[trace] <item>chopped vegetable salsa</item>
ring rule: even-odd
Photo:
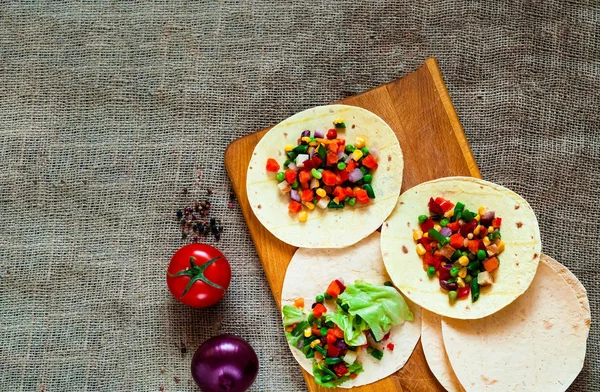
[[[437,278],[442,289],[448,293],[450,303],[470,297],[472,302],[478,301],[480,293],[480,287],[494,284],[494,272],[499,268],[500,262],[499,255],[504,251],[505,245],[501,238],[500,228],[502,223],[502,218],[496,217],[495,212],[487,209],[483,206],[479,207],[477,212],[468,210],[462,202],[453,203],[440,197],[430,199],[428,205],[429,215],[420,215],[418,219],[421,229],[413,231],[413,239],[417,242],[416,251],[422,257],[423,267],[429,278]]]
[[[376,197],[372,184],[374,172],[378,166],[379,150],[374,146],[367,148],[364,137],[357,137],[353,144],[346,144],[346,140],[337,133],[346,129],[345,121],[341,118],[334,121],[334,127],[325,132],[320,130],[306,130],[302,132],[296,146],[290,144],[284,147],[286,159],[282,170],[275,158],[267,158],[266,171],[274,173],[281,192],[289,196],[290,200],[288,207],[289,212],[297,214],[299,221],[304,222],[308,220],[308,211],[313,210],[317,207],[321,209],[342,209],[347,206],[354,207],[356,203],[367,204]]]
[[[380,361],[384,355],[384,350],[394,350],[394,344],[388,341],[391,327],[402,324],[406,320],[413,321],[414,317],[403,298],[395,288],[385,285],[378,286],[362,281],[358,281],[346,287],[341,280],[333,280],[324,293],[317,296],[308,313],[304,312],[304,298],[299,298],[294,301],[294,305],[284,305],[283,310],[283,324],[288,342],[303,353],[308,358],[313,359],[313,374],[318,384],[327,387],[336,387],[344,382],[357,377],[364,369],[356,359],[363,350]],[[330,301],[330,307],[337,307],[337,312],[329,312],[325,305]]]

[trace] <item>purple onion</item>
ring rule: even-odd
[[[298,349],[302,349],[304,345],[304,339],[300,339],[298,342],[297,347]]]
[[[372,146],[369,150],[369,154],[373,156],[373,158],[377,159],[379,157],[380,153],[379,149],[375,146]]]
[[[301,137],[310,137],[311,131],[309,130],[305,130],[301,133]]]
[[[443,227],[440,231],[440,234],[445,237],[448,237],[452,235],[452,233],[451,229],[447,227]]]
[[[324,138],[325,136],[325,131],[321,130],[315,130],[314,137],[317,138]]]
[[[350,171],[349,177],[348,177],[350,181],[354,183],[362,179],[363,177],[363,173],[357,168],[358,169],[354,169],[351,173]]]
[[[347,164],[352,160],[352,155],[348,155],[348,156],[345,160],[344,162]]]
[[[439,283],[442,288],[449,291],[453,291],[457,290],[457,284],[456,282],[450,283],[449,284],[447,280],[439,280]]]
[[[314,146],[310,146],[307,151],[308,154],[310,159],[312,159],[316,150],[316,149]]]
[[[489,227],[492,223],[492,222],[495,217],[495,212],[493,211],[488,211],[480,217],[480,224],[486,227]]]
[[[343,150],[341,152],[340,150],[337,154],[337,157],[338,161],[343,158],[345,154]]]
[[[293,162],[292,162],[288,164],[288,168],[291,170],[296,170],[298,169],[295,163]]]
[[[224,334],[210,338],[206,341],[196,350],[191,363],[191,372],[194,380],[200,389],[205,392],[242,392],[248,390],[254,382],[259,370],[259,363],[257,355],[248,342],[241,338],[233,335]]]
[[[292,189],[290,193],[291,197],[291,199],[297,202],[301,202],[301,200],[298,191],[296,189]]]
[[[334,344],[335,347],[341,350],[343,350],[347,348],[348,346],[344,340],[345,339],[337,339],[335,343]]]
[[[446,263],[442,262],[440,266],[445,269],[448,269],[449,270],[453,268],[453,264],[451,263]]]

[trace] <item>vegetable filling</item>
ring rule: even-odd
[[[288,207],[289,212],[297,214],[299,221],[304,222],[308,220],[308,211],[313,210],[317,207],[321,209],[342,209],[348,206],[355,206],[357,202],[361,204],[367,204],[376,197],[372,184],[374,172],[378,166],[379,150],[374,146],[366,148],[364,137],[357,137],[353,145],[346,144],[346,140],[337,133],[345,131],[346,126],[343,119],[334,120],[334,127],[325,132],[320,130],[302,132],[296,146],[288,145],[284,147],[286,158],[282,171],[278,162],[273,158],[267,158],[266,171],[276,173],[275,177],[281,192],[289,196],[290,200]]]
[[[483,205],[475,212],[468,210],[462,202],[453,203],[440,197],[429,199],[428,207],[430,214],[418,216],[420,230],[413,230],[413,239],[417,242],[416,251],[422,257],[423,267],[429,278],[437,277],[441,288],[448,294],[450,303],[466,298],[470,295],[472,302],[478,301],[480,293],[480,287],[494,284],[494,272],[499,268],[500,262],[499,254],[504,251],[505,245],[501,238],[500,230],[502,219],[495,216],[495,212],[487,209]]]
[[[341,280],[333,280],[324,293],[317,295],[309,313],[304,313],[304,298],[295,299],[293,306],[287,304],[283,308],[283,324],[288,342],[303,353],[307,358],[313,358],[313,374],[318,384],[327,387],[336,387],[350,379],[354,379],[364,370],[357,359],[362,350],[379,360],[383,358],[385,349],[393,351],[395,345],[388,341],[392,327],[401,324],[406,320],[413,321],[414,317],[403,298],[395,288],[390,285],[377,286],[363,281],[358,281],[346,287]],[[337,308],[337,312],[328,312],[327,304]]]

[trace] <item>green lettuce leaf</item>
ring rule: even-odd
[[[344,331],[344,341],[350,346],[360,346],[367,343],[367,339],[363,331],[370,329],[366,322],[362,319],[358,323],[356,315],[349,314],[345,312],[338,306],[338,312],[326,315],[326,321],[333,321],[338,327]]]
[[[291,325],[299,323],[306,320],[306,315],[299,309],[293,306],[285,305],[283,308],[283,327],[287,327]]]
[[[313,362],[313,375],[317,384],[326,387],[330,388],[334,388],[347,381],[350,380],[349,375],[353,373],[360,374],[363,370],[361,365],[357,363],[348,366],[348,371],[347,376],[337,377],[334,372],[328,369],[323,369],[318,366],[317,362]]]
[[[393,326],[402,324],[406,320],[413,321],[414,317],[404,299],[401,295],[394,287],[374,285],[363,281],[356,281],[354,284],[347,286],[345,291],[338,298],[349,307],[348,312],[351,315],[360,315],[363,320],[368,324],[375,340],[380,341],[390,330]]]

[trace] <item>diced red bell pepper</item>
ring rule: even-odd
[[[303,162],[303,169],[309,172],[311,171],[311,169],[315,168],[315,165],[313,160],[312,159],[308,159]]]
[[[337,140],[338,147],[339,145],[338,151],[341,151],[339,150],[345,147],[345,143],[346,143],[345,139],[340,138],[340,139]]]
[[[326,339],[327,344],[332,345],[338,339],[334,336],[333,331],[333,329],[329,329],[327,332]]]
[[[468,248],[472,253],[476,254],[479,249],[479,244],[480,240],[476,239],[472,240],[469,240],[468,243]]]
[[[312,202],[313,198],[314,198],[314,194],[313,190],[309,189],[308,189],[301,191],[301,197],[302,201],[307,202]]]
[[[351,379],[356,379],[358,376],[359,375],[355,373],[351,373],[348,377]]]
[[[362,189],[358,189],[355,191],[355,195],[359,203],[364,204],[365,204],[369,203],[370,199],[367,194],[366,190]]]
[[[331,166],[336,165],[338,160],[337,155],[337,153],[331,151],[327,153],[326,158],[327,166]]]
[[[285,172],[285,178],[288,183],[291,184],[295,182],[297,178],[297,172],[294,170],[293,170],[290,169]]]
[[[461,234],[457,233],[456,233],[450,236],[450,246],[451,246],[456,249],[461,248],[464,246],[464,238]]]
[[[311,175],[309,171],[305,170],[301,170],[298,174],[298,179],[301,184],[303,183],[307,183],[311,179]]]
[[[333,365],[332,368],[335,374],[339,377],[341,377],[347,373],[348,373],[348,368],[343,363],[340,363]]]
[[[332,296],[333,297],[337,297],[341,292],[341,288],[338,284],[338,282],[337,280],[333,280],[329,285],[326,291],[326,293]]]
[[[280,166],[276,160],[272,158],[268,158],[266,165],[266,170],[270,172],[278,172],[280,168]]]
[[[337,179],[336,175],[332,172],[328,170],[324,170],[321,174],[322,174],[322,180],[325,184],[326,185],[332,186],[336,185]]]
[[[315,318],[319,318],[324,314],[328,311],[327,310],[326,307],[322,304],[321,303],[317,303],[317,304],[312,310],[313,314]]]
[[[458,221],[454,221],[456,222],[449,223],[446,227],[447,227],[454,233],[456,233],[459,229],[460,225]]]
[[[363,157],[362,164],[366,167],[372,169],[376,169],[378,168],[378,164],[371,154],[369,155],[364,158]]]
[[[421,228],[421,230],[425,233],[430,229],[434,227],[435,223],[432,218],[428,218],[427,220],[420,224]]]
[[[439,275],[439,280],[446,280],[451,278],[450,270],[442,267],[438,269]]]
[[[313,156],[312,160],[314,164],[314,168],[319,168],[323,161],[315,154],[315,156]]]
[[[437,197],[434,199],[435,203],[436,203],[440,205],[444,203],[447,200],[441,197]]]
[[[343,183],[349,179],[349,174],[347,171],[343,170],[339,170],[338,169],[337,174],[340,179],[341,183]]]
[[[329,151],[330,151],[337,154],[339,147],[337,143],[331,143],[329,144],[328,145]]]
[[[343,190],[345,191],[345,195],[348,197],[354,197],[354,192],[351,187],[347,187]]]
[[[446,201],[441,204],[440,205],[444,213],[450,211],[453,207],[454,209],[454,205],[453,203],[449,201]]]
[[[326,138],[330,140],[336,139],[337,137],[337,133],[336,129],[332,128],[333,129],[329,129],[326,135]]]
[[[462,225],[459,229],[460,234],[464,236],[464,237],[468,236],[468,234],[473,232],[479,223],[474,219],[469,222]]]
[[[343,200],[345,197],[345,192],[343,188],[339,186],[336,186],[333,191],[332,194],[340,200]]]
[[[437,257],[433,255],[429,252],[428,252],[424,254],[423,259],[423,263],[427,265],[428,266],[432,266],[437,270],[438,270],[441,262],[441,260]]]
[[[309,189],[309,183],[307,182],[303,182],[305,183],[300,183],[301,189],[305,190],[308,189]]]
[[[386,341],[388,338],[389,340],[390,332],[389,332],[387,333],[386,333],[382,339],[382,341]]]
[[[391,351],[393,351],[395,347],[396,346],[392,343],[388,343],[386,347]]]
[[[467,285],[465,287],[458,289],[458,299],[460,299],[468,297],[470,292],[470,287],[471,286]]]
[[[345,170],[349,173],[353,171],[356,167],[356,164],[354,160],[350,160],[347,165]]]
[[[299,203],[293,200],[291,200],[288,206],[288,210],[291,212],[296,213],[300,212],[302,208],[302,205]]]
[[[335,347],[333,343],[327,345],[327,357],[338,357],[341,353],[341,349]]]
[[[501,228],[502,218],[494,218],[492,221],[492,226],[495,228]]]
[[[439,204],[432,198],[430,198],[430,200],[428,203],[428,207],[430,212],[431,212],[435,215],[442,215],[445,213],[444,212]]]
[[[341,281],[336,279],[335,282],[337,283],[340,288],[340,293],[343,293],[345,291],[346,287]]]
[[[332,328],[333,334],[333,336],[340,339],[344,338],[344,331],[336,325],[335,324],[333,330]]]
[[[318,328],[313,327],[312,326],[311,331],[313,335],[321,337],[322,335],[321,336],[320,328],[316,327]]]
[[[432,247],[432,245],[435,241],[431,239],[426,237],[422,237],[422,238],[418,240],[418,243],[422,244],[428,252],[431,251]]]

